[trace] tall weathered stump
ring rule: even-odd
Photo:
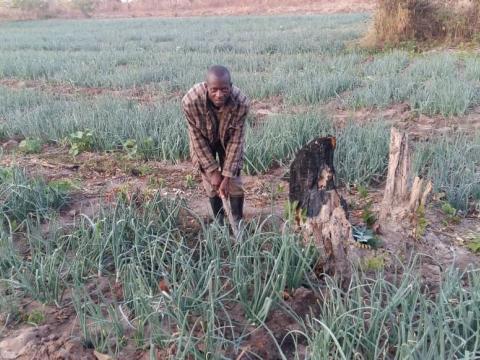
[[[412,180],[411,167],[411,158],[408,138],[408,134],[401,132],[395,128],[391,128],[388,170],[383,200],[380,209],[380,221],[385,225],[397,224],[406,218],[412,220],[406,224],[415,223],[417,212],[419,208],[425,208],[429,196],[432,190],[432,183],[417,176],[413,179],[413,183],[409,188],[408,183]]]

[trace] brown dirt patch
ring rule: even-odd
[[[412,110],[408,104],[403,103],[399,104],[395,104],[385,109],[371,108],[367,108],[356,110],[347,109],[336,100],[325,105],[325,111],[332,116],[334,123],[342,127],[349,122],[366,123],[379,120],[384,121],[388,125],[397,127],[407,132],[413,140],[433,138],[450,133],[454,131],[462,131],[474,133],[480,130],[480,107],[476,107],[467,114],[463,116],[449,117],[445,117],[441,115],[428,116]]]
[[[80,96],[91,98],[99,96],[109,96],[136,101],[140,103],[152,103],[181,97],[183,94],[179,92],[167,93],[156,88],[152,85],[148,85],[126,89],[119,89],[99,87],[83,87],[62,83],[49,82],[38,80],[21,80],[13,78],[0,79],[0,85],[6,86],[14,90],[29,89],[33,89],[52,94],[56,96],[62,96],[76,98]]]

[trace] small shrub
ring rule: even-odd
[[[38,139],[27,138],[23,140],[19,143],[18,149],[19,151],[24,154],[33,154],[40,153],[42,150],[42,144],[40,140]]]

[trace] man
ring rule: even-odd
[[[182,100],[182,108],[187,120],[191,157],[194,164],[201,172],[203,184],[211,205],[215,217],[222,223],[225,215],[221,197],[230,198],[230,205],[233,218],[238,223],[243,217],[244,192],[241,181],[240,174],[243,164],[243,155],[245,139],[245,123],[249,108],[249,100],[238,88],[232,85],[230,72],[225,66],[215,65],[209,68],[206,77],[206,81],[195,85],[189,90]]]

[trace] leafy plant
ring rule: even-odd
[[[445,224],[456,224],[460,222],[460,218],[457,213],[457,209],[454,208],[451,204],[447,202],[443,202],[441,206],[442,211],[446,217],[444,221]]]
[[[376,249],[382,246],[382,241],[378,237],[378,236],[374,234],[372,230],[366,227],[362,226],[352,226],[352,235],[355,241],[356,241],[360,244],[371,248]]]
[[[467,248],[469,248],[472,252],[476,253],[480,253],[480,235],[477,235],[476,237],[467,243]]]
[[[82,131],[77,131],[69,135],[69,139],[70,147],[69,154],[76,156],[81,153],[85,151],[91,150],[93,147],[93,135],[92,131],[88,130]]]
[[[129,139],[123,143],[123,148],[124,150],[127,154],[128,158],[132,159],[136,157],[138,153],[138,147],[136,141],[132,139]]]

